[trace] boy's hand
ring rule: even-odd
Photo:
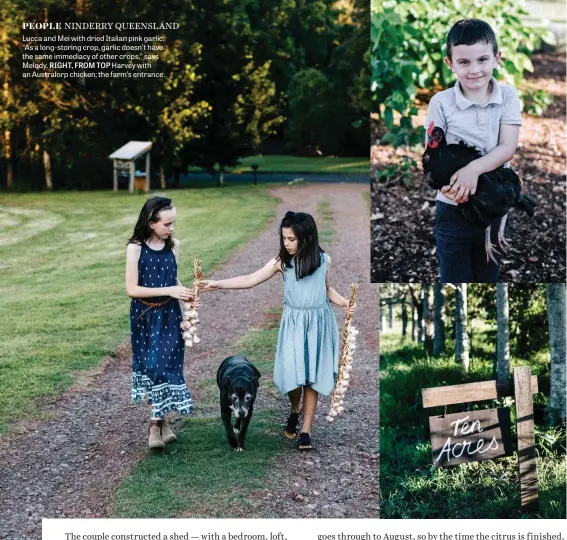
[[[478,182],[479,174],[471,164],[470,164],[455,173],[451,178],[449,186],[445,186],[441,189],[441,193],[458,203],[463,203],[467,202],[470,196],[475,194]]]

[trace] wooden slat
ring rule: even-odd
[[[534,426],[532,393],[530,389],[530,367],[514,368],[514,393],[516,405],[516,419],[518,443],[518,457],[521,498],[521,511],[526,512],[538,509],[538,494],[536,460]]]
[[[514,395],[514,386],[511,380],[504,383],[497,383],[495,380],[442,387],[428,388],[422,390],[423,407],[425,408],[493,399],[501,397],[510,396]],[[531,378],[531,393],[538,393],[537,376],[533,375]]]

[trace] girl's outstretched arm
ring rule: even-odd
[[[138,264],[141,252],[141,245],[132,243],[127,245],[126,266],[126,287],[127,295],[132,298],[148,298],[158,296],[169,296],[186,301],[192,300],[194,296],[192,290],[179,285],[170,287],[159,287],[153,288],[138,286]]]
[[[251,288],[264,282],[273,277],[276,273],[281,272],[281,263],[278,259],[274,258],[263,267],[252,274],[221,280],[205,280],[201,282],[204,291],[210,291],[218,289],[246,289]]]
[[[330,282],[329,273],[331,261],[330,257],[327,254],[328,260],[327,265],[326,282],[327,292],[327,296],[330,302],[336,305],[345,309],[346,313],[351,315],[354,314],[356,304],[349,309],[349,301],[335,290],[331,287]]]

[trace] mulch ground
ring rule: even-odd
[[[501,268],[501,280],[507,282],[564,282],[566,278],[565,247],[566,243],[565,126],[565,53],[536,54],[533,59],[535,71],[527,77],[527,88],[546,90],[556,98],[543,117],[533,117],[523,114],[519,145],[511,165],[523,181],[523,190],[537,200],[536,216],[531,219],[519,210],[510,211],[506,236],[512,246],[503,256]],[[408,186],[396,179],[382,183],[372,182],[372,267],[371,276],[373,282],[439,282],[439,274],[433,230],[435,207],[435,192],[424,183],[421,168],[421,152],[411,152],[412,157],[418,162]],[[379,168],[384,164],[394,164],[403,153],[400,149],[379,145],[372,148],[373,166]],[[426,111],[422,106],[419,118],[423,123]],[[380,126],[376,126],[376,133],[380,135]]]

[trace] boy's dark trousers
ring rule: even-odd
[[[499,266],[491,260],[487,261],[485,246],[485,229],[466,220],[457,206],[452,205],[437,201],[436,205],[435,226],[435,233],[437,248],[437,254],[441,274],[440,281],[444,283],[497,283],[499,279]],[[491,225],[491,242],[500,252],[500,248],[496,245],[500,218],[496,218]],[[494,256],[498,260],[499,254]]]

